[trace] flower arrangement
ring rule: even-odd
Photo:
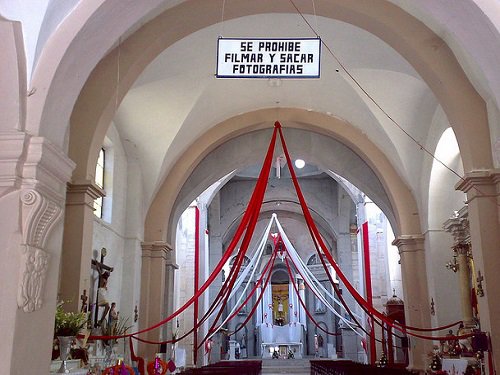
[[[57,303],[55,318],[55,326],[54,330],[56,336],[76,336],[80,331],[86,325],[88,317],[86,312],[66,312],[63,307],[64,302],[61,301]]]

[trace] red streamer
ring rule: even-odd
[[[196,205],[195,210],[195,235],[194,274],[194,294],[198,293],[199,281],[199,263],[200,241],[200,210]],[[196,327],[198,323],[198,305],[199,299],[194,300],[194,309],[193,326]],[[198,329],[194,329],[194,336],[193,340],[194,344],[194,348],[197,348],[198,334]],[[193,358],[194,356],[194,364],[197,365],[197,359],[198,351],[194,349]]]
[[[370,306],[367,302],[356,290],[342,272],[340,268],[328,251],[315,224],[299,185],[282,131],[281,127],[278,127],[279,135],[284,153],[288,163],[291,176],[307,225],[313,239],[317,241],[328,261],[333,267],[348,290],[358,303],[366,308],[370,312],[370,316],[375,316],[389,325],[400,330],[409,330],[413,327],[403,325],[395,321],[388,320],[386,316]],[[419,335],[412,332],[406,332],[415,337],[433,340],[447,339],[444,337],[438,337]],[[466,335],[461,335],[460,338],[466,338],[476,335],[474,334],[470,334]]]
[[[306,306],[300,295],[299,291],[297,287],[293,281],[294,278],[290,268],[290,265],[288,261],[288,257],[285,258],[285,264],[286,262],[287,269],[291,282],[296,293],[299,301],[306,313],[306,314],[316,327],[320,329],[322,331],[329,335],[336,336],[340,335],[341,334],[337,333],[330,332],[319,325],[312,315],[311,315]]]
[[[133,345],[132,340],[132,338],[129,338],[129,344],[131,356],[131,360],[137,362],[137,366],[140,374],[143,375],[145,375],[145,362],[143,358],[141,357],[136,356]]]
[[[250,312],[245,320],[239,327],[239,328],[232,332],[231,335],[236,333],[240,331],[246,324],[253,315],[255,312],[261,301],[264,294],[264,292],[271,278],[272,271],[272,267],[273,267],[275,262],[277,253],[275,252],[272,257],[268,263],[268,264],[272,264],[269,271],[265,282],[262,288],[261,287],[261,292]]]
[[[152,326],[130,334],[110,336],[90,336],[89,339],[115,339],[127,337],[131,337],[142,342],[154,344],[177,342],[191,333],[203,323],[223,298],[223,303],[211,329],[215,327],[227,303],[228,297],[233,286],[242,263],[255,227],[265,191],[273,158],[276,136],[278,132],[287,161],[293,182],[307,225],[317,252],[336,292],[348,312],[353,317],[331,276],[327,269],[322,253],[333,267],[341,280],[359,305],[379,324],[375,317],[390,326],[397,329],[402,330],[415,337],[434,340],[460,339],[475,336],[477,332],[458,336],[429,336],[419,335],[409,331],[434,331],[447,329],[462,322],[456,322],[442,327],[430,328],[422,328],[407,326],[391,320],[368,304],[366,300],[358,293],[345,276],[327,249],[315,225],[300,188],[282,132],[280,124],[277,120],[259,178],[243,217],[227,250],[209,277],[194,295],[181,307],[168,317]],[[230,275],[219,292],[211,307],[200,321],[187,333],[179,339],[156,342],[140,339],[137,335],[153,330],[165,324],[183,312],[201,296],[213,282],[233,252],[245,230],[245,235],[239,252],[238,252],[236,264],[232,269]],[[252,309],[251,317],[258,303]],[[198,347],[203,346],[204,340]],[[263,293],[260,294],[259,301],[262,297]],[[244,304],[248,302],[248,297]],[[266,286],[269,279],[266,280]]]
[[[245,213],[227,250],[209,277],[200,288],[198,292],[189,299],[185,304],[172,314],[163,320],[149,327],[130,334],[110,336],[90,336],[89,339],[115,339],[135,336],[155,329],[165,324],[186,310],[193,302],[199,298],[212,283],[221,271],[224,265],[232,254],[254,212],[252,208],[256,204],[261,205],[263,200],[263,193],[259,194],[259,190],[258,186],[262,186],[263,183],[267,184],[267,180],[269,175],[273,157],[277,131],[281,126],[277,121],[273,133],[259,178],[257,185],[253,193],[248,206],[249,208]]]

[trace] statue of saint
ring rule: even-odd
[[[119,312],[116,311],[116,303],[112,301],[108,317],[108,323],[110,327],[112,327],[116,325],[119,319]]]

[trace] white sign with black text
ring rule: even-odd
[[[320,78],[320,64],[321,42],[320,38],[288,39],[254,39],[232,38],[218,38],[218,45],[216,78]]]

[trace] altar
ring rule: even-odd
[[[302,336],[303,326],[299,323],[293,323],[282,326],[264,324],[260,326],[261,342],[261,358],[273,358],[273,353],[276,352],[279,358],[288,358],[291,352],[294,358],[298,359],[302,358],[303,349]]]
[[[273,355],[277,351],[278,358],[283,359],[289,358],[291,352],[294,359],[302,359],[302,345],[301,341],[296,343],[262,343],[261,346],[262,358],[267,359],[274,358]]]

